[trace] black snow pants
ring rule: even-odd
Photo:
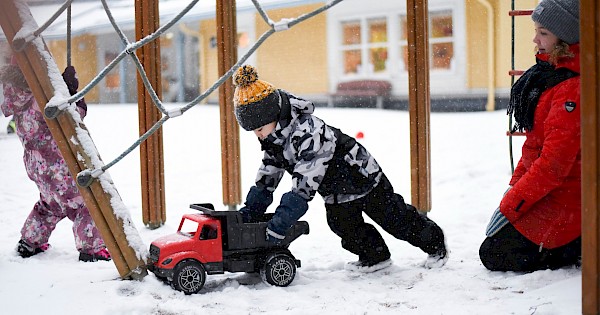
[[[581,256],[581,239],[580,237],[565,245],[554,249],[545,249],[527,239],[511,224],[508,224],[491,237],[487,237],[483,242],[479,250],[480,259],[486,268],[493,271],[507,271],[528,272],[547,269],[556,269],[577,264]]]
[[[359,199],[349,202],[325,205],[328,225],[333,232],[340,237],[343,248],[359,256],[360,261],[380,261],[390,258],[390,253],[384,239],[374,226],[365,222],[362,215],[363,212],[387,232],[398,239],[406,241],[429,254],[436,254],[445,249],[444,235],[442,229],[434,222],[425,216],[418,213],[415,207],[406,204],[402,196],[395,193],[391,184],[384,174],[378,185],[367,195]]]

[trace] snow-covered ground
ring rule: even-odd
[[[245,274],[210,275],[201,294],[187,296],[170,288],[150,274],[141,281],[121,281],[113,262],[82,263],[78,261],[69,219],[60,223],[50,239],[52,247],[49,251],[27,259],[20,258],[14,250],[20,235],[21,226],[37,198],[37,189],[27,176],[23,166],[21,145],[17,137],[5,134],[6,118],[0,118],[0,302],[4,314],[333,314],[581,314],[581,270],[573,268],[524,274],[487,271],[479,261],[478,251],[488,219],[507,186],[510,175],[509,148],[505,132],[508,122],[504,111],[469,113],[431,113],[431,169],[433,210],[428,215],[444,229],[451,255],[447,265],[440,269],[428,270],[420,266],[427,256],[423,252],[384,233],[392,254],[393,266],[371,274],[358,274],[344,270],[344,264],[357,258],[341,248],[339,240],[327,227],[323,202],[318,195],[303,218],[309,222],[312,231],[294,242],[289,249],[303,262],[292,285],[284,288],[270,286],[261,282],[257,275]],[[138,150],[108,170],[144,241],[149,245],[154,238],[175,232],[182,214],[191,212],[190,203],[211,202],[223,211],[218,107],[199,104],[180,117],[167,121],[164,127],[165,180],[167,223],[155,231],[145,228],[142,223]],[[364,109],[317,108],[316,115],[351,135],[363,132],[365,137],[360,140],[375,156],[399,193],[410,201],[409,117],[407,112]],[[91,105],[85,122],[105,163],[110,162],[138,138],[137,106],[129,105]],[[241,132],[242,196],[252,184],[261,156],[258,143],[250,132]],[[275,200],[290,186],[289,176],[285,176]],[[521,141],[515,141],[515,163],[519,156]]]

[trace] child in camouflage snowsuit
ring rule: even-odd
[[[16,132],[21,141],[24,148],[24,163],[29,178],[35,182],[39,190],[40,197],[24,224],[21,231],[21,239],[17,244],[17,253],[24,258],[38,254],[48,249],[48,240],[57,223],[67,216],[73,223],[73,231],[76,247],[79,252],[79,260],[84,261],[110,260],[110,256],[100,235],[80,194],[54,139],[53,138],[36,101],[13,57],[13,62],[0,70],[0,79],[3,83],[4,102],[1,106],[5,116],[13,115],[16,126]],[[70,66],[65,69],[63,77],[72,95],[77,92],[78,82],[74,68]],[[82,118],[86,115],[87,107],[82,98],[77,104],[78,111]]]
[[[421,249],[429,255],[424,265],[429,268],[443,266],[448,259],[443,232],[432,220],[421,214],[411,205],[406,204],[401,196],[395,193],[391,184],[372,155],[357,141],[313,115],[314,105],[283,90],[274,88],[270,83],[260,80],[254,67],[246,65],[237,70],[233,78],[235,86],[234,101],[236,118],[241,127],[256,134],[261,144],[264,156],[253,187],[249,191],[244,206],[240,211],[244,220],[250,222],[259,220],[273,200],[273,193],[286,171],[292,175],[292,190],[284,194],[272,218],[267,225],[267,240],[277,243],[285,237],[286,232],[308,209],[308,203],[317,192],[324,198],[328,224],[333,232],[341,238],[342,247],[358,256],[358,261],[349,263],[347,269],[372,271],[391,265],[390,253],[384,239],[374,226],[365,222],[362,215],[363,211],[388,233]]]

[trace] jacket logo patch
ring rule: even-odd
[[[567,112],[572,112],[576,107],[576,103],[574,102],[568,101],[567,103],[566,101],[564,105]]]

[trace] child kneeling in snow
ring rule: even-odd
[[[291,191],[284,194],[267,228],[267,239],[276,243],[284,238],[287,230],[308,211],[308,203],[317,192],[324,198],[328,225],[332,231],[341,238],[342,247],[358,256],[358,261],[348,264],[349,269],[371,271],[391,265],[390,253],[384,239],[374,226],[365,222],[362,216],[363,212],[390,234],[421,249],[429,255],[425,265],[429,268],[443,266],[448,259],[443,232],[439,226],[427,217],[418,213],[414,206],[406,204],[401,196],[395,193],[391,184],[372,155],[357,141],[313,115],[314,104],[275,87],[268,82],[259,80],[255,67],[247,65],[238,69],[233,78],[235,86],[234,96],[235,114],[238,122],[243,129],[254,132],[261,144],[264,156],[253,187],[249,191],[244,206],[240,210],[245,222],[257,221],[273,201],[273,193],[286,171],[292,175],[293,185]]]
[[[21,257],[26,258],[45,251],[49,248],[48,240],[59,221],[66,217],[73,221],[73,231],[76,247],[79,252],[79,261],[111,260],[111,258],[71,175],[54,139],[51,134],[38,105],[13,55],[12,63],[0,69],[0,80],[3,84],[4,102],[1,106],[5,116],[13,115],[16,127],[16,132],[21,141],[24,148],[24,164],[29,177],[35,182],[40,192],[40,197],[24,224],[21,231],[21,239],[18,243],[16,250]],[[74,67],[68,66],[63,74],[63,78],[69,89],[71,95],[75,94],[79,86]],[[82,118],[86,115],[87,107],[83,99],[77,102],[77,109]]]
[[[486,268],[493,271],[506,271],[527,272],[546,269],[555,269],[579,264],[581,256],[581,164],[580,61],[579,42],[580,30],[579,0],[543,0],[532,13],[535,29],[533,41],[537,45],[536,64],[527,70],[512,87],[508,113],[514,115],[516,124],[513,131],[524,131],[526,138],[522,148],[521,158],[515,169],[506,192],[488,225],[485,239],[479,249],[480,260]]]

